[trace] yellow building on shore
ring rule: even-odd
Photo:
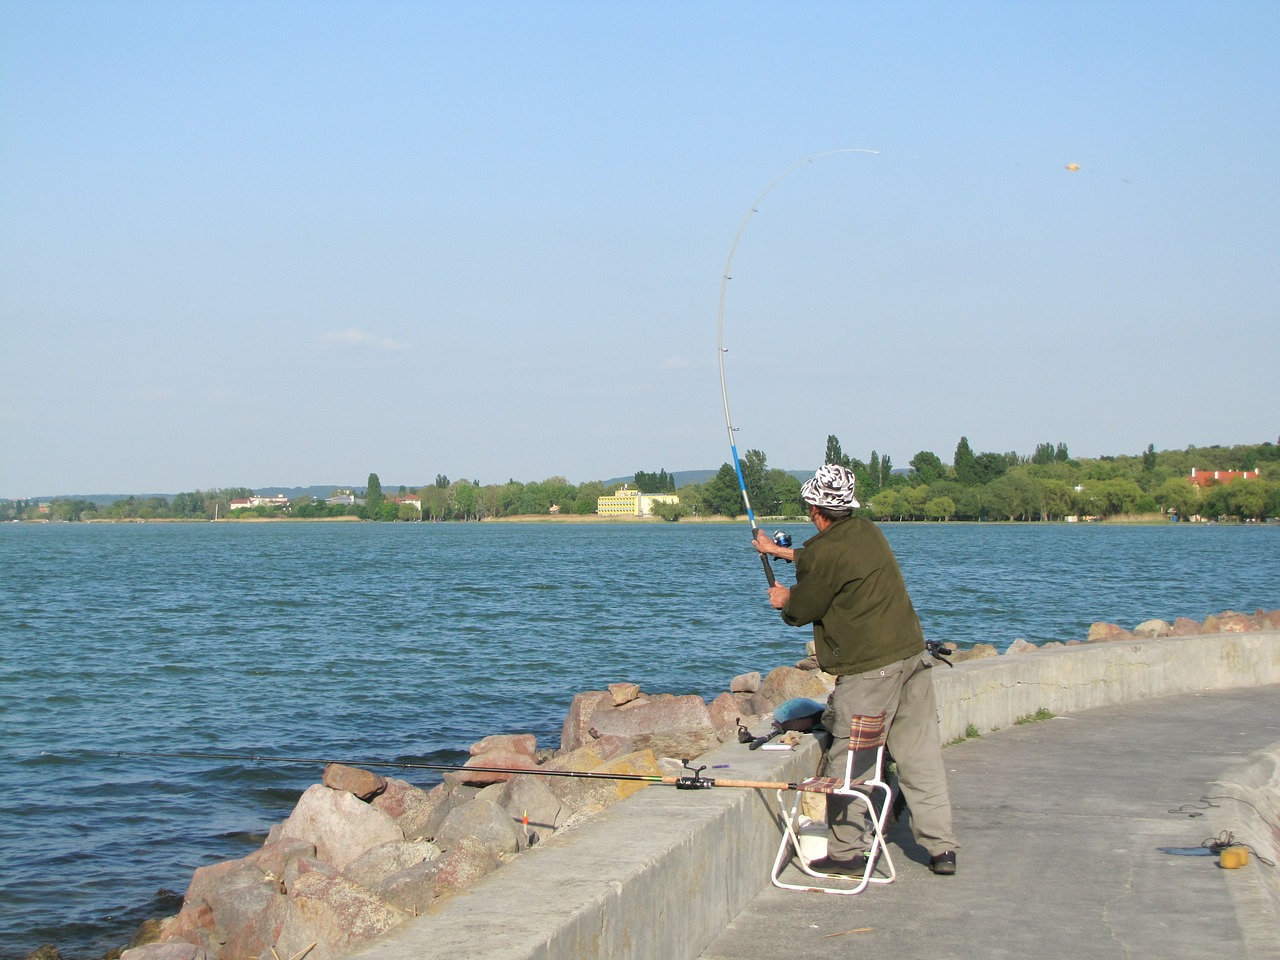
[[[628,516],[643,517],[652,515],[654,504],[659,503],[679,504],[679,497],[674,494],[649,494],[643,493],[625,484],[620,488],[609,495],[597,497],[597,513],[601,516]]]

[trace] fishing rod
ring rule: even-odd
[[[717,317],[717,340],[720,383],[726,424],[733,463],[754,541],[759,530],[751,503],[737,447],[735,434],[737,430],[733,423],[728,400],[724,356],[728,349],[724,345],[724,313],[728,283],[731,278],[731,265],[739,243],[750,221],[767,195],[793,172],[824,157],[844,153],[865,153],[878,155],[879,151],[863,148],[841,148],[813,155],[793,165],[771,181],[755,199],[741,223],[730,248],[721,281]],[[776,581],[768,556],[759,554],[769,586],[774,586]]]
[[[688,760],[683,761],[683,775],[654,775],[562,770],[549,770],[509,767],[392,761],[362,761],[241,754],[219,754],[188,752],[121,752],[113,754],[118,757],[184,759],[208,761],[226,760],[246,762],[317,765],[337,764],[358,767],[376,767],[456,772],[543,776],[603,780],[630,781],[672,786],[682,790],[707,789],[716,787],[745,789],[786,790],[800,790],[800,784],[777,781],[761,781],[702,777],[707,766],[692,767]]]

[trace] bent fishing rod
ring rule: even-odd
[[[748,224],[768,194],[792,173],[824,157],[845,153],[858,153],[879,154],[877,150],[862,148],[841,148],[813,155],[793,165],[771,181],[755,199],[741,223],[730,248],[721,281],[717,317],[717,338],[719,374],[726,425],[732,458],[743,502],[751,528],[753,541],[757,536],[759,529],[751,503],[737,447],[735,434],[737,430],[732,421],[727,393],[724,356],[728,349],[724,345],[724,315],[727,290],[733,258]],[[776,581],[768,556],[759,554],[769,586],[774,586]]]
[[[709,789],[714,787],[745,789],[799,790],[800,784],[793,782],[746,780],[702,777],[707,765],[693,767],[687,759],[683,761],[683,775],[652,775],[491,766],[391,761],[345,760],[241,754],[222,754],[187,752],[131,752],[121,751],[111,754],[116,757],[182,759],[206,761],[229,761],[284,764],[325,765],[335,764],[362,768],[375,767],[409,770],[418,769],[435,771],[559,777],[600,780],[629,781],[671,786],[683,790]]]

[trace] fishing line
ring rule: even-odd
[[[758,211],[761,204],[771,191],[794,172],[824,157],[847,153],[861,153],[879,155],[879,151],[865,148],[840,148],[813,155],[795,164],[773,179],[755,199],[741,223],[735,235],[727,257],[721,281],[717,317],[717,339],[719,375],[725,419],[732,459],[742,498],[754,539],[759,530],[751,503],[737,447],[735,434],[737,430],[733,423],[728,399],[724,357],[727,350],[724,344],[724,317],[728,283],[731,278],[731,269],[734,256],[749,222]],[[770,587],[775,584],[775,578],[768,557],[761,553],[760,558]]]

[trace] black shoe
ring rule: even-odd
[[[859,855],[846,860],[837,859],[825,856],[814,860],[808,863],[809,868],[818,873],[861,877],[867,872],[868,860],[867,855]]]
[[[954,851],[947,851],[930,858],[930,868],[935,875],[954,875],[956,872],[956,855]]]

